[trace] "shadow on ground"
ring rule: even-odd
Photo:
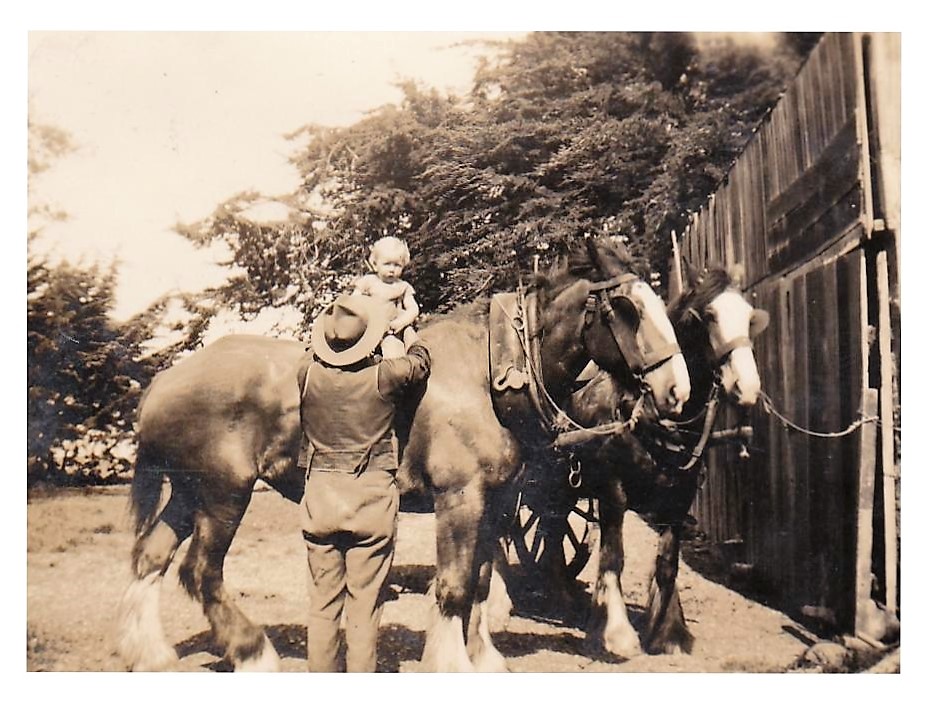
[[[430,565],[394,565],[388,577],[388,586],[396,586],[400,593],[408,593],[427,594],[435,576],[435,567]]]

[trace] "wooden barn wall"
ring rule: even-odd
[[[867,299],[865,254],[858,244],[871,233],[871,212],[861,34],[827,33],[733,167],[723,185],[692,220],[680,243],[682,255],[696,265],[743,263],[753,303],[771,314],[770,328],[756,340],[756,353],[764,389],[781,412],[801,426],[823,431],[843,430],[859,416],[867,383]],[[738,559],[753,565],[753,573],[796,608],[806,605],[830,608],[844,624],[854,618],[858,470],[861,446],[857,432],[843,439],[811,437],[785,428],[782,422],[759,407],[753,411],[754,438],[749,459],[740,459],[736,449],[716,448],[709,453],[707,476],[697,501],[696,516],[711,539],[732,544]]]

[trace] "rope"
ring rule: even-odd
[[[766,411],[774,415],[779,419],[787,426],[806,435],[822,438],[837,438],[846,436],[858,430],[862,425],[873,422],[879,422],[879,416],[860,417],[854,421],[844,430],[836,432],[818,432],[800,426],[790,420],[783,415],[775,408],[771,399],[766,393],[762,392],[760,394]]]

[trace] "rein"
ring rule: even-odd
[[[689,420],[680,422],[666,421],[657,425],[669,435],[675,432],[676,428],[693,423],[703,415],[704,421],[700,437],[696,445],[689,452],[689,456],[686,463],[675,468],[680,471],[689,471],[700,461],[712,435],[719,404],[720,390],[720,383],[718,377],[714,383],[709,399],[697,415]],[[684,455],[686,451],[685,445],[671,444],[666,441],[658,441],[664,449],[674,453]]]

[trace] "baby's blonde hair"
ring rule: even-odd
[[[410,262],[410,254],[409,249],[406,243],[398,238],[393,236],[386,236],[379,239],[372,245],[368,261],[372,265],[382,256],[390,252],[395,252],[400,254],[400,259],[401,263],[404,267]]]

